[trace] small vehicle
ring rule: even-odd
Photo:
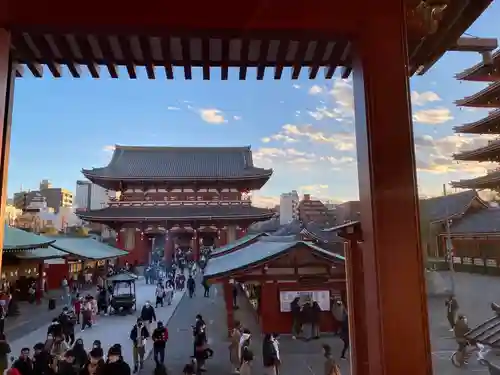
[[[136,292],[135,283],[138,278],[135,274],[126,271],[107,277],[106,282],[107,286],[112,285],[112,294],[110,302],[113,314],[120,314],[125,315],[130,314],[137,309],[136,302]]]
[[[470,345],[466,347],[465,352],[465,358],[460,358],[461,354],[457,351],[454,352],[450,358],[451,361],[454,366],[460,368],[466,366],[467,362],[475,352],[478,363],[482,365],[486,366],[488,362],[485,358],[488,353],[492,350],[486,347],[486,346],[479,343],[474,344],[476,345]]]

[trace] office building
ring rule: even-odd
[[[299,197],[297,191],[293,190],[292,192],[286,193],[281,194],[280,199],[279,211],[280,217],[280,225],[284,225],[298,219],[298,215]]]

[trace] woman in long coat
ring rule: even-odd
[[[235,372],[239,371],[241,361],[240,356],[240,342],[242,333],[241,332],[241,326],[240,322],[236,321],[235,324],[235,328],[232,330],[229,348],[229,355],[230,361],[233,367]]]

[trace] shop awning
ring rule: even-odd
[[[252,234],[246,235],[240,238],[235,241],[221,247],[217,248],[212,252],[212,256],[218,256],[216,255],[222,254],[244,245],[260,237],[269,235],[266,233],[260,233],[256,234]]]
[[[19,251],[14,253],[15,257],[22,260],[35,260],[54,259],[66,257],[68,253],[59,250],[51,246],[47,248],[38,248],[30,250]]]
[[[292,241],[280,242],[273,239],[273,241],[258,241],[234,252],[230,252],[215,258],[209,260],[204,272],[204,279],[211,279],[225,275],[229,277],[232,273],[253,267],[258,266],[263,263],[268,262],[277,257],[281,256],[295,248],[298,245],[305,245],[311,249],[311,251],[324,258],[328,258],[340,262],[344,262],[345,258],[337,254],[330,252],[319,247],[310,242],[302,241]]]
[[[124,256],[129,252],[121,250],[98,241],[91,238],[82,238],[76,237],[72,238],[68,237],[56,238],[54,243],[50,246],[65,253],[73,255],[80,258],[95,260],[101,260],[114,258]]]
[[[4,230],[3,251],[7,251],[30,250],[40,248],[46,248],[55,241],[55,239],[41,235],[39,235],[16,228],[5,225]]]

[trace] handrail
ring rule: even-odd
[[[251,206],[252,202],[249,200],[221,200],[199,201],[154,201],[151,200],[147,201],[110,201],[108,205],[111,207],[149,207],[182,206]]]

